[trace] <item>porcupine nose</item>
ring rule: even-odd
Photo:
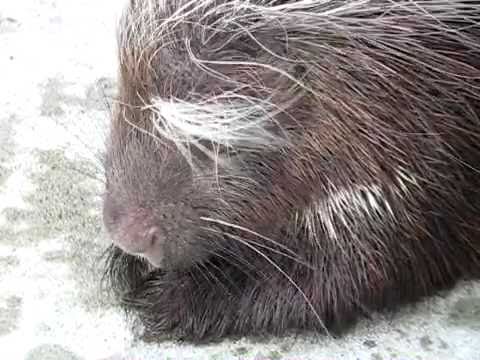
[[[153,208],[136,207],[119,209],[115,204],[106,201],[104,205],[104,221],[114,244],[128,254],[144,258],[155,267],[166,269],[184,263],[189,257],[189,250],[196,233],[195,229],[192,225],[192,221],[196,214],[188,204],[176,203],[159,203]]]
[[[107,229],[110,233],[114,244],[128,254],[144,257],[153,265],[157,267],[161,266],[164,260],[164,253],[165,243],[167,235],[164,228],[160,223],[152,210],[144,208],[130,208],[120,213],[112,204],[106,201],[104,209],[104,219]]]

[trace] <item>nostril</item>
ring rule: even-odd
[[[152,227],[147,233],[145,238],[146,244],[146,251],[142,255],[155,267],[161,267],[164,262],[164,251],[163,247],[164,237],[162,232],[159,227]]]
[[[158,227],[152,227],[148,232],[146,236],[146,248],[152,248],[158,245],[158,243],[160,239],[160,235]]]
[[[129,241],[127,246],[125,250],[135,255],[141,255],[145,256],[153,251],[159,247],[161,236],[160,232],[158,227],[152,227],[146,231],[138,233],[137,232],[137,236],[134,235],[130,237],[131,241]]]

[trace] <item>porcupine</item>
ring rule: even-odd
[[[118,100],[114,108],[105,158],[104,223],[113,240],[105,273],[121,304],[144,325],[145,333],[154,338],[166,333],[194,342],[214,340],[231,335],[282,335],[292,331],[336,332],[348,328],[352,322],[373,312],[399,308],[400,304],[416,302],[467,279],[478,278],[480,271],[480,2],[452,0],[414,1],[365,0],[351,1],[321,0],[282,1],[252,0],[139,0],[130,2],[119,25],[119,57]]]

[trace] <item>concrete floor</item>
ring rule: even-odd
[[[115,75],[115,47],[114,24],[121,2],[117,0],[3,0],[0,4],[0,352],[0,359],[17,360],[57,360],[115,359],[119,360],[182,359],[331,360],[335,359],[370,360],[480,360],[480,284],[461,284],[454,291],[389,317],[382,316],[360,323],[347,337],[335,340],[324,337],[308,337],[277,340],[245,340],[208,346],[196,347],[166,343],[154,346],[135,341],[129,332],[121,313],[109,301],[99,289],[98,257],[106,245],[99,215],[99,196],[102,183],[98,157],[105,134],[105,125],[108,119],[106,97],[112,94]]]

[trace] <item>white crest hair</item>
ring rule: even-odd
[[[340,226],[353,234],[357,231],[357,224],[363,224],[373,222],[395,221],[396,214],[385,194],[385,190],[375,183],[369,185],[356,185],[349,189],[337,189],[324,198],[314,202],[304,211],[303,218],[298,220],[303,221],[311,238],[315,239],[317,232],[316,226],[320,225],[329,237],[335,240],[339,238],[337,227]],[[416,177],[410,174],[404,169],[397,169],[394,181],[387,190],[399,197],[408,197],[412,187],[419,187]]]
[[[261,101],[251,102],[229,101],[227,103],[209,102],[200,102],[196,103],[173,99],[165,100],[161,98],[154,98],[150,107],[155,115],[154,120],[155,127],[159,133],[176,143],[191,143],[198,139],[206,140],[229,147],[234,145],[247,148],[251,147],[271,145],[278,143],[279,139],[271,134],[262,124],[270,122],[271,114],[268,103],[262,106]]]
[[[317,201],[310,207],[306,209],[304,217],[305,224],[310,234],[316,234],[315,226],[321,225],[329,237],[333,239],[338,239],[337,228],[338,224],[345,228],[355,232],[355,224],[373,220],[381,220],[385,217],[394,217],[393,211],[381,188],[378,185],[372,184],[368,186],[357,185],[351,189],[339,189],[332,193],[325,199]]]

